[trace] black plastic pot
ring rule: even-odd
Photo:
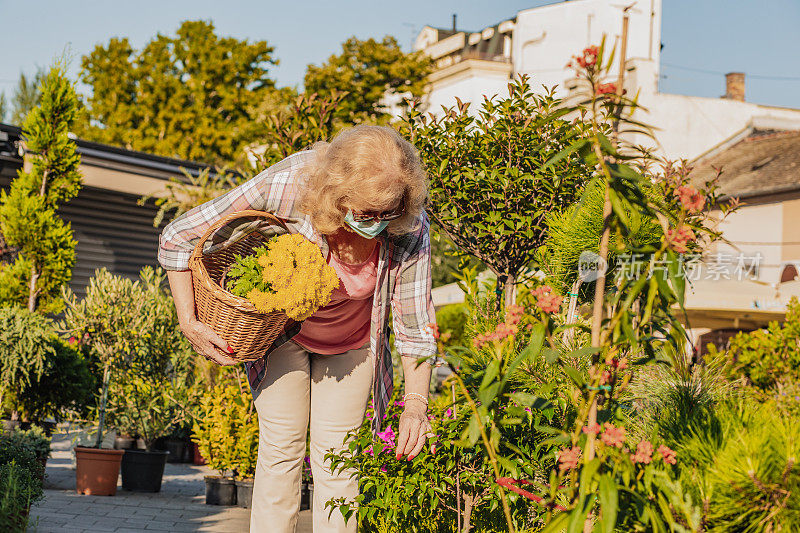
[[[253,479],[247,479],[243,480],[235,480],[236,488],[236,498],[238,506],[244,508],[250,508],[252,504],[253,484],[254,483]]]
[[[205,476],[206,490],[206,504],[211,505],[224,505],[231,506],[236,504],[236,498],[237,494],[236,487],[234,480],[230,478],[226,478],[218,476]]]
[[[123,489],[138,492],[160,492],[164,470],[168,455],[166,451],[149,451],[126,449],[121,463],[122,485]]]
[[[313,492],[314,488],[312,483],[303,483],[301,487],[301,493],[300,510],[310,509],[313,503]]]
[[[129,436],[116,436],[114,444],[114,449],[120,449],[124,450],[131,449],[136,449],[136,438]]]
[[[185,454],[186,445],[184,440],[178,439],[170,438],[165,440],[164,447],[170,454],[168,460],[171,463],[178,463],[183,462]]]

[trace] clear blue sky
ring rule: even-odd
[[[550,0],[407,0],[392,2],[377,0],[304,0],[300,1],[250,0],[139,0],[135,2],[101,0],[43,1],[0,0],[0,88],[8,99],[21,71],[32,75],[37,66],[45,67],[67,47],[73,58],[71,73],[77,75],[81,56],[113,36],[128,36],[135,47],[140,47],[158,32],[172,34],[182,20],[200,18],[213,21],[219,34],[254,40],[264,39],[274,46],[281,63],[273,72],[280,86],[301,84],[307,63],[319,63],[340,49],[340,43],[352,35],[362,38],[395,35],[406,49],[417,31],[426,24],[449,27],[452,13],[458,13],[459,27],[474,31],[515,15],[519,10],[554,3]],[[724,92],[723,72],[742,71],[747,73],[747,100],[759,103],[800,108],[800,0],[663,0],[662,44],[662,92],[716,97]],[[794,80],[759,79],[755,76],[790,77]],[[670,65],[713,72],[709,73],[682,69]]]

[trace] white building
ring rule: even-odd
[[[453,107],[457,97],[478,107],[485,96],[506,95],[508,80],[520,74],[530,75],[533,88],[557,86],[557,95],[565,96],[573,85],[574,71],[566,66],[571,58],[587,46],[600,43],[605,34],[607,46],[619,47],[624,5],[634,4],[628,11],[629,27],[627,44],[626,87],[629,95],[639,91],[641,105],[647,109],[637,119],[655,127],[659,154],[672,159],[694,159],[748,128],[754,119],[779,123],[781,129],[800,129],[800,110],[754,104],[745,101],[744,74],[738,73],[728,74],[724,97],[712,98],[659,93],[658,83],[660,72],[661,0],[633,0],[626,2],[611,0],[572,0],[521,11],[513,18],[476,31],[424,27],[416,38],[414,50],[423,50],[435,60],[436,70],[430,78],[431,88],[428,97],[429,111],[440,114],[442,106]],[[644,137],[630,139],[638,144],[653,144]],[[616,65],[611,74],[616,79]]]

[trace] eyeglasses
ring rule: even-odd
[[[375,222],[384,221],[391,221],[400,218],[404,213],[404,203],[401,203],[396,209],[389,211],[376,213],[372,211],[367,211],[359,213],[353,212],[353,220],[359,222],[366,222],[371,220]]]

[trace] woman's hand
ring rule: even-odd
[[[223,352],[230,353],[234,353],[225,340],[223,339],[207,325],[195,319],[189,319],[186,324],[181,323],[181,329],[183,333],[191,343],[196,352],[208,359],[222,366],[230,366],[238,363],[238,361],[226,356]]]
[[[427,407],[423,401],[409,398],[405,403],[404,411],[400,417],[396,451],[396,459],[400,460],[403,455],[407,455],[409,460],[413,459],[420,453],[428,438],[433,437],[432,429],[429,421],[427,417]],[[431,445],[431,453],[435,452],[435,446]]]

